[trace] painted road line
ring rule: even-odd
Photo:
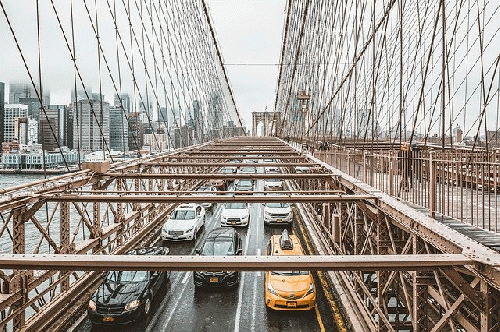
[[[185,283],[183,287],[181,292],[175,303],[173,307],[170,311],[169,315],[167,319],[163,324],[161,329],[162,331],[166,331],[166,329],[174,314],[179,304],[183,298],[184,297],[183,295],[186,289],[187,289],[188,283]],[[186,275],[191,276],[192,272],[193,271],[188,271],[186,274]]]
[[[251,318],[252,316],[251,327],[251,331],[255,331],[256,310],[257,304],[257,283],[261,276],[261,272],[259,271],[257,276],[254,278],[253,291],[252,313]],[[261,256],[261,251],[259,247],[257,250],[257,256]]]
[[[322,323],[322,318],[317,306],[315,306],[316,317],[319,325],[320,329],[321,332],[325,332],[325,328],[323,322]]]
[[[242,301],[245,276],[246,276],[245,271],[241,272],[241,276],[240,283],[238,291],[239,291],[238,298],[238,303],[235,318],[235,325],[234,330],[235,332],[239,332],[239,326],[241,314],[241,309]],[[249,237],[248,233],[245,239],[245,248],[243,254],[246,255],[248,251],[249,241],[250,235]]]

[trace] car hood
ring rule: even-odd
[[[287,214],[291,212],[291,208],[289,207],[287,208],[265,208],[265,212],[273,214]]]
[[[163,227],[163,229],[168,231],[171,230],[176,230],[183,231],[187,230],[191,228],[195,225],[196,219],[191,219],[187,220],[168,220]]]
[[[279,294],[287,295],[293,293],[297,296],[302,296],[306,293],[310,286],[312,280],[310,275],[283,276],[283,275],[271,275],[269,280],[271,284],[275,291]]]
[[[265,185],[268,186],[281,186],[283,185],[282,181],[273,182],[271,181],[265,181]]]
[[[221,214],[222,217],[225,218],[231,218],[235,217],[237,218],[241,218],[245,217],[249,215],[249,211],[246,209],[229,209],[227,210],[223,210]]]
[[[145,289],[147,284],[146,282],[128,283],[120,283],[108,282],[104,281],[97,290],[95,294],[96,304],[104,306],[110,306],[125,305],[130,302],[139,298],[141,294]]]

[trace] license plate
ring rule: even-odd
[[[210,278],[210,282],[215,283],[219,282],[218,281],[218,278]]]
[[[296,302],[292,301],[288,301],[290,302],[287,302],[287,307],[291,307],[295,308],[297,306]]]
[[[178,236],[173,236],[173,239],[178,239]]]
[[[282,219],[277,219],[277,222],[282,222]]]
[[[238,223],[235,221],[232,222],[233,226],[234,225]]]
[[[103,317],[103,322],[113,322],[114,320],[114,318],[112,317]]]

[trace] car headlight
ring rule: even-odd
[[[278,295],[274,288],[272,287],[271,283],[268,283],[267,288],[268,292],[275,295]]]
[[[265,216],[270,216],[270,213],[268,211],[264,211]]]
[[[308,290],[306,294],[306,296],[313,293],[315,288],[314,285],[315,284],[311,282],[311,283]]]
[[[91,311],[96,311],[96,304],[93,300],[89,300],[88,305],[88,309]]]
[[[189,232],[193,231],[194,227],[195,226],[192,227],[185,231],[185,233],[189,233]]]
[[[139,300],[134,300],[130,302],[125,306],[125,311],[129,311],[134,309],[140,306],[141,305],[141,301]]]

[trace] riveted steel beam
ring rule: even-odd
[[[218,271],[222,270],[259,271],[272,270],[277,271],[298,270],[360,271],[389,270],[406,270],[410,271],[423,270],[433,270],[439,268],[475,264],[474,260],[462,254],[403,255],[364,255],[290,256],[140,256],[118,255],[74,255],[40,254],[36,255],[12,254],[2,254],[0,258],[0,268],[7,268],[49,270],[104,271],[109,270],[172,270],[176,271],[189,270]]]

